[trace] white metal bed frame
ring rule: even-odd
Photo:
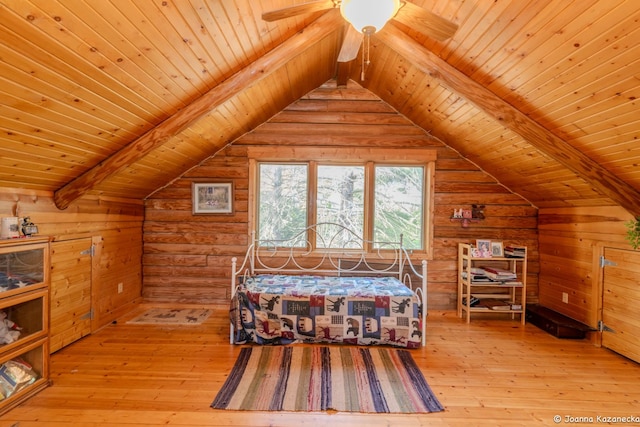
[[[416,294],[420,303],[422,331],[422,346],[426,346],[427,288],[427,260],[421,260],[421,272],[416,271],[408,252],[402,243],[402,235],[399,242],[377,242],[364,240],[351,230],[337,223],[318,223],[307,227],[291,238],[280,240],[263,240],[257,239],[254,231],[242,264],[238,267],[238,257],[232,257],[231,294],[232,300],[241,281],[258,274],[288,274],[297,275],[306,274],[343,276],[348,275],[378,275],[395,276]],[[337,229],[328,239],[322,238],[322,230],[325,226]],[[234,326],[232,322],[230,329],[230,344],[234,343]],[[311,250],[313,241],[319,242],[322,249]],[[421,282],[413,287],[411,273]],[[345,242],[339,249],[334,247],[339,240]]]

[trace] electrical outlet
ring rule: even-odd
[[[119,294],[123,292],[123,284],[121,281],[119,284],[118,282],[117,289]]]
[[[568,304],[568,293],[564,292],[562,294],[562,302]]]

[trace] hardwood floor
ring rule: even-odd
[[[229,344],[225,307],[214,307],[214,314],[201,326],[155,326],[126,324],[125,320],[149,307],[143,306],[118,322],[55,353],[51,359],[52,385],[31,399],[0,418],[0,426],[40,427],[75,426],[263,426],[273,425],[294,426],[330,424],[334,427],[342,426],[501,425],[555,425],[553,416],[561,416],[561,424],[585,420],[580,417],[592,417],[597,425],[597,416],[640,417],[640,365],[605,349],[595,347],[586,340],[559,340],[531,325],[523,326],[516,320],[494,318],[474,320],[468,325],[451,312],[429,312],[427,347],[412,352],[432,388],[445,408],[444,412],[416,416],[379,414],[242,412],[214,410],[209,406],[225,380],[241,348]]]

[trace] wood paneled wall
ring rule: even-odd
[[[550,208],[541,209],[539,213],[539,244],[540,260],[539,293],[540,303],[596,328],[600,316],[599,309],[602,297],[600,287],[601,277],[599,259],[603,252],[604,246],[632,250],[631,246],[627,243],[625,222],[633,218],[625,209],[615,207]],[[567,293],[568,302],[563,304],[562,293]]]
[[[453,309],[456,305],[457,253],[458,243],[473,243],[479,238],[500,241],[505,245],[510,244],[526,245],[528,249],[528,267],[527,288],[528,302],[537,302],[538,288],[538,262],[537,209],[518,196],[510,192],[491,177],[476,168],[470,163],[450,149],[441,148],[436,165],[435,224],[434,259],[429,264],[429,282],[430,302],[433,308],[444,309]],[[485,220],[472,224],[467,228],[462,228],[459,222],[452,223],[450,219],[453,209],[462,207],[469,208],[471,204],[484,205]]]
[[[55,207],[52,192],[26,190],[7,188],[0,188],[0,217],[9,216],[29,217],[39,227],[39,234],[49,236],[56,241],[90,237],[100,237],[101,243],[98,248],[98,261],[93,263],[97,271],[93,271],[92,296],[94,316],[92,324],[97,328],[108,324],[140,302],[142,283],[142,227],[144,216],[143,201],[124,199],[108,199],[97,197],[86,197],[77,201],[65,210],[60,210]],[[117,293],[118,283],[123,283],[123,293]]]
[[[241,138],[147,199],[144,228],[143,297],[151,301],[222,302],[228,301],[231,257],[243,255],[249,240],[248,211],[248,168],[247,147],[257,145],[364,146],[396,148],[401,147],[436,147],[438,151],[435,186],[434,259],[429,261],[429,307],[435,309],[454,309],[456,300],[456,262],[458,242],[473,242],[477,237],[527,245],[530,253],[529,295],[533,299],[537,298],[537,210],[525,200],[509,191],[454,151],[416,126],[368,91],[360,87],[335,88],[328,85],[319,88],[296,102],[264,124]],[[233,181],[235,190],[234,211],[233,215],[192,215],[191,186],[193,181]],[[486,220],[465,228],[449,219],[455,208],[470,208],[471,204],[484,204]]]

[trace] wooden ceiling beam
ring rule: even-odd
[[[74,201],[86,194],[109,177],[139,160],[221,104],[247,88],[255,84],[284,65],[299,54],[342,27],[342,17],[338,14],[328,12],[286,41],[229,78],[202,96],[111,156],[54,192],[54,200],[58,209],[65,209]]]
[[[581,152],[493,93],[452,66],[393,25],[388,25],[383,31],[376,33],[376,37],[425,73],[440,81],[443,86],[458,94],[497,120],[504,126],[522,137],[534,147],[574,172],[602,194],[615,202],[635,216],[640,215],[640,192]]]

